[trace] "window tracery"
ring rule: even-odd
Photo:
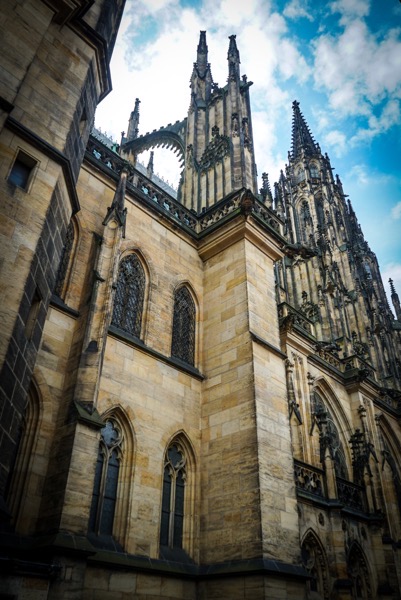
[[[160,545],[172,548],[182,548],[183,544],[184,512],[185,487],[187,475],[186,468],[186,457],[183,449],[178,442],[174,442],[168,449],[165,456],[163,484],[162,505],[160,535]]]
[[[118,424],[114,419],[108,418],[105,426],[101,431],[101,436],[96,467],[94,484],[88,530],[98,535],[112,536],[117,497],[117,491],[123,442],[123,437],[121,429]]]
[[[111,324],[136,337],[140,337],[141,331],[146,279],[144,270],[140,260],[134,253],[122,259],[120,263],[118,272]]]
[[[177,291],[174,298],[173,321],[172,341],[171,350],[171,356],[178,358],[191,365],[194,365],[195,353],[195,341],[196,313],[195,304],[191,294],[186,286],[182,286]]]
[[[327,559],[321,546],[313,534],[310,531],[302,543],[301,551],[302,561],[311,578],[310,579],[308,584],[309,592],[317,593],[322,599],[327,600],[329,599],[329,583],[327,563]]]
[[[327,447],[334,462],[334,467],[336,476],[346,480],[349,480],[345,454],[343,445],[336,425],[330,412],[320,396],[315,391],[313,398],[313,403],[312,410],[319,429],[320,453],[320,459],[323,463]]]
[[[352,598],[355,600],[372,600],[372,595],[370,581],[369,570],[364,556],[358,545],[354,542],[349,554],[347,563],[349,576],[352,582]]]

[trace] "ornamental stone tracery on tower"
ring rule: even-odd
[[[9,85],[1,87],[0,169],[2,229],[2,296],[0,476],[0,597],[44,599],[94,598],[237,599],[399,599],[401,579],[401,433],[400,301],[392,281],[391,293],[396,319],[387,302],[376,257],[366,241],[341,181],[310,131],[298,101],[293,102],[292,147],[276,183],[264,172],[258,192],[251,116],[250,81],[240,73],[240,57],[235,34],[228,39],[227,82],[222,88],[212,80],[205,30],[201,31],[191,76],[188,114],[181,120],[141,136],[138,97],[119,145],[91,127],[96,104],[110,89],[109,61],[125,2],[19,0],[2,7],[6,49],[0,60],[0,69]],[[177,193],[155,174],[153,151],[147,167],[140,163],[141,151],[166,146],[179,156],[183,171]],[[29,61],[19,50],[18,35],[29,22],[31,27]],[[59,116],[67,88],[69,99]],[[47,98],[46,115],[38,107]],[[31,4],[39,16],[32,20]]]

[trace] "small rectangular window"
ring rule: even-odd
[[[8,181],[12,184],[21,188],[27,190],[33,174],[35,166],[37,165],[37,161],[32,157],[22,151],[19,151],[12,167],[10,173],[8,177]]]

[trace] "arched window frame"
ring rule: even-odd
[[[89,520],[89,531],[97,535],[101,535],[112,536],[114,523],[115,512],[117,501],[117,491],[120,468],[122,449],[124,438],[118,423],[114,418],[110,417],[105,420],[105,427],[100,431],[101,435],[96,466],[95,476]]]
[[[194,367],[196,363],[197,322],[198,311],[194,295],[188,284],[181,284],[175,291],[173,305],[172,333],[171,346],[171,356],[180,360]],[[185,322],[182,310],[184,307],[187,312],[187,319]]]
[[[118,267],[113,306],[111,325],[137,338],[144,339],[144,326],[146,318],[146,308],[148,299],[149,279],[149,272],[146,264],[138,251],[126,253],[121,259]],[[130,263],[135,266],[136,271],[138,278],[132,281],[132,287],[127,286],[127,279],[130,275],[126,266]],[[136,285],[135,307],[132,292]],[[129,303],[131,305],[133,316],[129,316]]]
[[[309,591],[318,593],[323,600],[329,600],[330,596],[330,585],[328,564],[326,554],[318,537],[312,530],[309,530],[304,537],[301,546],[302,561],[306,569],[311,576],[311,580],[307,583]]]
[[[133,474],[133,469],[135,454],[134,436],[129,421],[121,407],[117,406],[103,415],[103,421],[106,423],[110,421],[119,432],[119,438],[117,442],[118,448],[119,467],[116,494],[114,506],[114,515],[111,534],[102,534],[98,527],[99,521],[99,505],[96,511],[96,515],[91,514],[92,510],[96,510],[92,506],[93,498],[93,494],[96,484],[96,472],[95,475],[92,490],[92,499],[90,509],[88,525],[88,531],[94,535],[104,535],[111,537],[123,547],[127,544],[129,529],[128,523],[130,510]],[[99,442],[96,466],[98,466],[99,452],[105,452],[104,441],[101,437]],[[102,474],[104,477],[106,469],[103,464]],[[91,528],[91,517],[95,527]]]
[[[185,551],[186,555],[193,556],[194,550],[195,529],[194,514],[196,471],[195,455],[192,446],[184,432],[181,432],[173,437],[167,446],[164,454],[162,476],[160,515],[160,528],[159,532],[160,552],[163,556],[163,548],[168,548],[171,550]],[[184,487],[183,518],[182,537],[179,545],[174,545],[174,513],[171,514],[174,509],[173,502],[174,498],[172,494],[167,498],[164,497],[166,490],[164,483],[166,472],[171,469],[169,457],[169,449],[176,447],[182,456],[182,465],[178,465],[178,470],[185,469]],[[168,545],[166,546],[161,542],[166,540],[166,533],[163,529],[163,509],[169,506],[167,539]]]
[[[318,411],[325,412],[327,423],[325,426],[332,437],[334,447],[331,452],[333,457],[334,465],[336,476],[349,481],[349,473],[353,472],[350,468],[351,463],[348,451],[349,449],[346,440],[342,439],[341,431],[349,429],[340,425],[335,411],[329,410],[329,405],[332,409],[334,402],[327,399],[323,391],[320,387],[315,387],[313,394],[313,400],[311,406],[312,422],[312,431],[315,429],[313,423],[316,423],[320,434]],[[320,436],[319,434],[318,449],[321,458]]]
[[[352,600],[369,600],[373,598],[371,581],[370,570],[366,557],[358,543],[354,541],[352,544],[347,557],[347,565],[348,573],[352,583]]]
[[[19,443],[7,493],[7,501],[12,517],[12,521],[17,529],[24,533],[29,533],[25,529],[24,520],[24,506],[31,500],[30,495],[27,491],[33,463],[35,459],[37,442],[39,438],[39,430],[42,412],[39,392],[33,381],[29,387],[27,402],[21,426]]]
[[[306,179],[305,174],[305,170],[303,165],[301,164],[295,168],[295,182],[296,184],[300,183]]]
[[[320,179],[319,168],[317,164],[312,162],[312,163],[309,164],[310,177],[314,179]]]

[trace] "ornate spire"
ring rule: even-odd
[[[262,186],[260,189],[260,193],[264,202],[270,207],[272,207],[273,201],[272,193],[268,175],[265,171],[263,174],[262,172]]]
[[[151,179],[151,177],[154,172],[154,151],[151,151],[147,167],[147,174]]]
[[[392,301],[396,314],[396,316],[397,320],[401,321],[401,306],[399,297],[395,289],[394,284],[392,279],[390,277],[389,281],[391,293],[391,297]]]
[[[135,103],[135,107],[130,116],[126,141],[130,141],[138,137],[139,125],[139,108],[140,100],[136,97]]]
[[[208,47],[206,43],[206,31],[200,31],[200,36],[198,45],[197,50],[197,59],[196,64],[199,76],[202,78],[205,76],[208,65]]]
[[[236,41],[236,35],[232,35],[228,37],[230,41],[228,53],[228,58],[229,72],[228,79],[231,80],[239,79],[240,73],[240,67],[239,69],[240,61],[240,57],[239,52],[237,48]]]
[[[314,140],[307,124],[300,110],[298,101],[293,101],[293,108],[292,141],[292,158],[295,159],[299,157],[303,150],[308,156],[319,154],[318,146]]]

